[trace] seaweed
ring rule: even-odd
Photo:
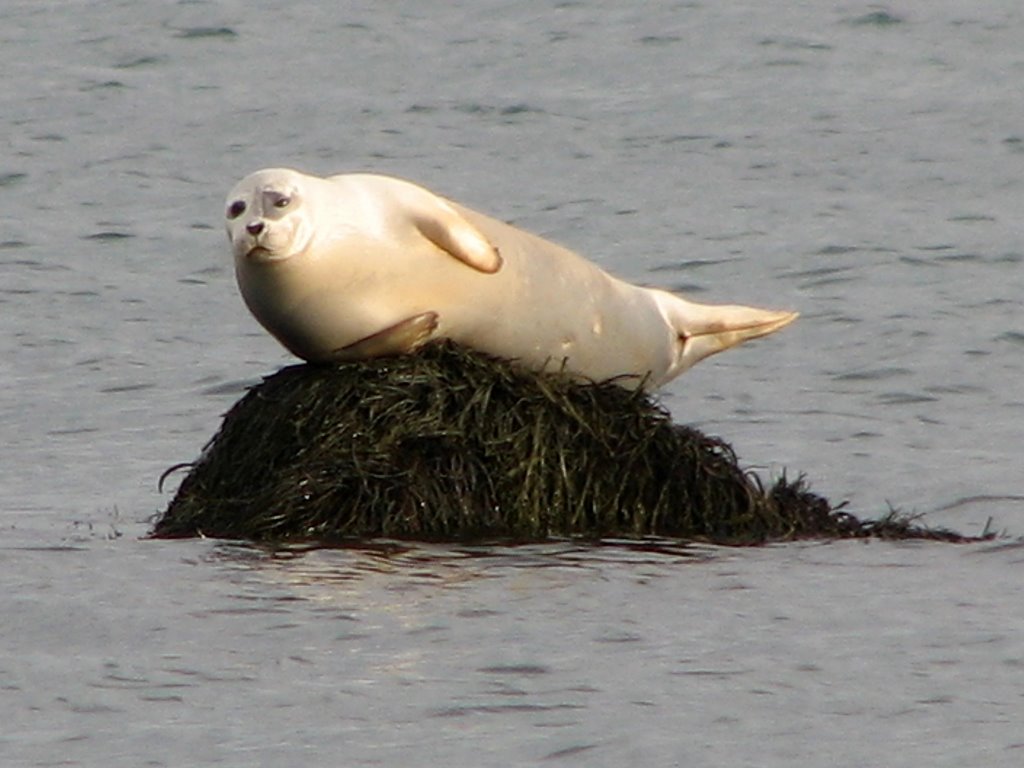
[[[283,368],[252,388],[232,407],[196,462],[184,466],[190,469],[151,535],[162,538],[201,536],[269,542],[317,542],[325,545],[376,538],[434,541],[536,541],[556,537],[669,537],[741,546],[802,538],[860,537],[962,539],[957,533],[926,529],[892,512],[886,520],[863,522],[809,490],[803,475],[791,482],[784,475],[766,489],[757,475],[742,468],[728,443],[672,421],[669,413],[646,393],[610,382],[584,383],[559,373],[536,373],[445,341],[410,355],[330,365],[299,365]]]

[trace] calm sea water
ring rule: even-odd
[[[1018,766],[1024,761],[1024,485],[1020,454],[1024,429],[1024,99],[1024,10],[1016,0],[859,2],[274,3],[9,0],[0,11],[0,430],[0,763],[13,766],[356,765]],[[223,195],[241,175],[278,164],[321,174],[362,169],[401,175],[571,246],[623,276],[680,290],[700,300],[799,308],[803,318],[782,334],[703,363],[663,393],[676,418],[728,439],[745,462],[766,474],[804,472],[815,489],[868,518],[895,506],[968,533],[1005,531],[994,545],[802,544],[743,550],[665,546],[412,547],[268,554],[218,541],[144,541],[151,517],[170,500],[155,484],[166,466],[193,458],[246,385],[292,360],[248,317],[235,288],[221,223]]]

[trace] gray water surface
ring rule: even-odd
[[[1024,9],[1012,0],[870,2],[428,3],[20,2],[0,8],[0,430],[0,763],[13,766],[308,765],[1018,766],[1024,758],[1023,534],[1024,210]],[[250,319],[236,291],[222,226],[223,195],[241,175],[277,164],[322,174],[363,169],[406,177],[572,247],[626,278],[679,290],[699,300],[799,309],[802,319],[783,333],[705,362],[668,386],[662,397],[677,419],[723,437],[762,475],[805,473],[814,489],[867,518],[896,507],[968,533],[1006,532],[992,545],[810,543],[749,550],[662,546],[411,547],[270,554],[217,541],[155,542],[142,538],[175,485],[159,493],[156,480],[167,466],[194,458],[245,386],[293,360]]]

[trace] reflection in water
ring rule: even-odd
[[[575,571],[598,570],[608,565],[665,568],[709,561],[720,548],[699,544],[659,538],[636,539],[614,539],[591,541],[563,540],[532,544],[476,544],[472,545],[419,543],[390,540],[375,540],[337,547],[297,544],[263,546],[235,542],[216,544],[208,556],[211,561],[257,573],[274,574],[292,585],[341,585],[388,577],[390,590],[399,591],[419,584],[453,586],[469,580],[503,577],[521,570],[537,571],[560,570]]]

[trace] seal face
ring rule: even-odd
[[[278,260],[288,258],[304,250],[312,235],[311,222],[302,210],[302,197],[297,184],[291,182],[288,174],[268,174],[244,189],[239,186],[227,206],[226,216],[228,232],[236,258],[246,258],[254,260]]]
[[[589,380],[614,379],[624,387],[658,387],[707,356],[785,327],[797,314],[730,305],[700,305],[660,290],[639,287],[615,278],[569,250],[460,205],[404,180],[369,174],[348,174],[319,179],[287,168],[261,170],[243,179],[227,196],[226,223],[242,297],[257,320],[289,350],[308,361],[330,361],[409,352],[434,339],[448,338],[489,354],[516,360],[534,369],[560,369]]]

